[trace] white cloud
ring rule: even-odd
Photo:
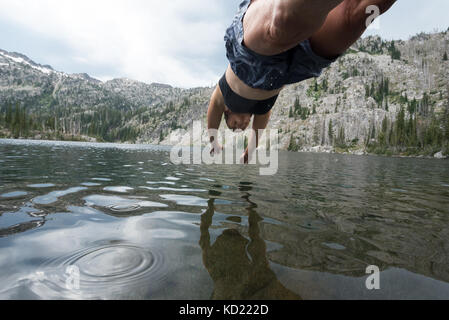
[[[211,80],[219,76],[211,67],[210,62],[222,53],[224,57],[224,48],[223,37],[226,26],[231,22],[232,16],[224,15],[226,2],[206,0],[172,0],[168,1],[152,0],[38,0],[20,0],[10,1],[0,0],[0,18],[44,36],[63,43],[71,49],[73,55],[65,58],[80,64],[102,66],[116,76],[123,76],[146,82],[162,82],[184,87],[211,85]],[[92,74],[100,78],[104,78],[110,75]]]
[[[29,54],[40,52],[38,62],[50,64],[62,71],[79,72],[86,72],[97,78],[104,80],[114,77],[125,77],[147,82],[160,82],[182,87],[207,86],[217,81],[224,71],[226,62],[223,38],[226,27],[230,24],[241,0],[41,0],[0,0],[0,25],[10,26],[12,30],[1,30],[0,40],[5,40],[14,47],[18,47],[22,53]],[[448,26],[446,13],[449,9],[449,2],[445,0],[433,0],[424,2],[419,0],[397,1],[389,12],[381,18],[381,28],[367,33],[380,35],[389,39],[407,38],[421,31],[431,31],[435,28],[446,30]],[[31,42],[29,38],[35,36]]]

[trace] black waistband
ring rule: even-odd
[[[219,86],[222,92],[224,98],[225,104],[232,112],[239,113],[249,113],[258,115],[262,115],[268,113],[272,109],[278,98],[278,95],[268,99],[264,100],[253,100],[244,98],[237,94],[232,90],[227,82],[226,74],[219,80]]]

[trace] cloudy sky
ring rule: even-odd
[[[209,86],[216,82],[227,66],[223,38],[226,27],[230,24],[241,0],[62,0],[0,0],[0,49],[23,53],[38,63],[52,65],[55,69],[70,73],[88,73],[92,76],[104,80],[120,77],[125,77],[149,83],[156,82],[165,83],[181,87]],[[447,15],[449,11],[449,0],[399,0],[393,9],[380,19],[380,28],[369,31],[369,34],[378,34],[389,39],[405,39],[421,31],[446,30],[449,26]]]

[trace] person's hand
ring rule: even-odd
[[[241,156],[240,160],[240,164],[248,164],[249,162],[249,156],[248,151],[245,151],[243,155]]]
[[[211,156],[218,155],[223,151],[223,146],[221,146],[217,141],[216,143],[215,141],[211,143],[211,149],[210,154]]]

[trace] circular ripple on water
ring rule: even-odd
[[[52,276],[45,279],[46,287],[52,289],[63,296],[67,293],[66,281],[69,276],[68,271],[73,266],[79,269],[80,281],[80,287],[78,292],[72,290],[74,294],[79,294],[86,298],[102,298],[109,294],[118,293],[131,292],[138,287],[151,289],[160,284],[165,277],[164,257],[159,251],[150,251],[141,247],[131,244],[123,243],[108,243],[110,244],[99,245],[80,250],[66,256],[50,261],[43,266],[45,270],[49,270]]]
[[[106,208],[110,209],[112,211],[117,212],[121,212],[123,213],[135,211],[139,210],[142,207],[138,204],[124,204],[120,205],[111,205]]]

